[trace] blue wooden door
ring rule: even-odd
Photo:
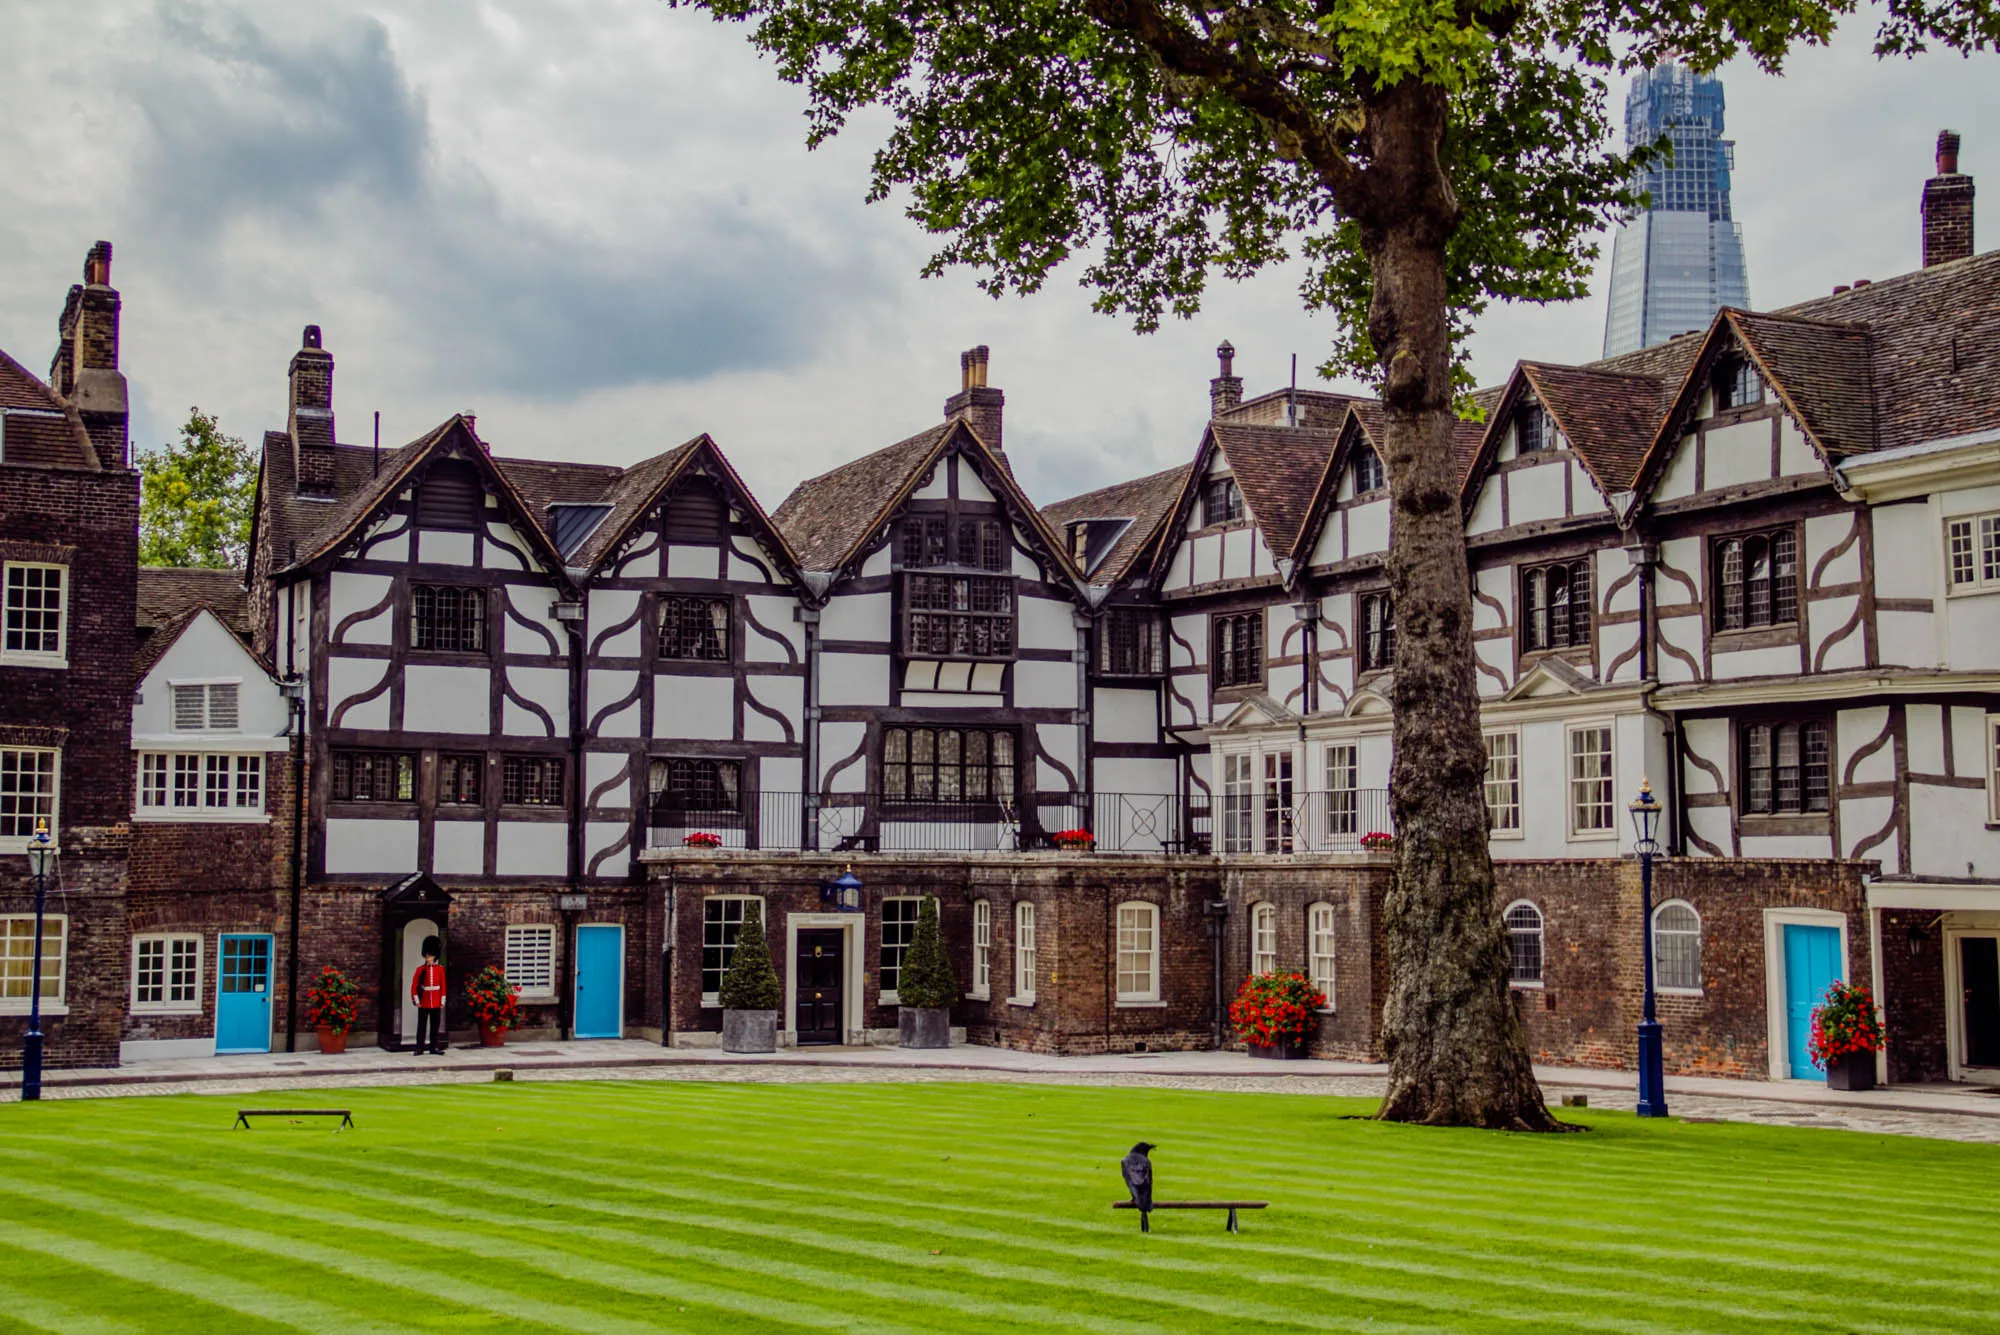
[[[1821,1002],[1828,986],[1843,976],[1839,931],[1837,927],[1785,924],[1783,933],[1789,1074],[1794,1079],[1823,1079],[1824,1070],[1813,1065],[1808,1046],[1812,1012]]]
[[[216,1052],[223,1053],[269,1052],[272,1029],[271,988],[271,963],[272,939],[269,935],[225,934],[220,937],[218,965],[218,998],[216,1016]]]
[[[614,925],[583,925],[576,928],[575,1038],[620,1038],[622,1031],[622,927]]]

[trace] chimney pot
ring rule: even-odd
[[[1872,284],[1872,279],[1863,278],[1854,281],[1853,287],[1857,288],[1868,286]]]
[[[304,327],[302,339],[302,348],[320,349],[322,345],[322,332],[320,326],[312,323]]]
[[[1938,175],[1949,175],[1958,173],[1958,154],[1962,137],[1956,131],[1944,130],[1939,133],[1936,148],[1936,170]]]
[[[943,411],[946,419],[963,419],[987,446],[997,453],[1002,449],[1004,397],[1001,391],[987,386],[990,351],[988,345],[979,345],[961,353],[961,390],[946,401]]]
[[[1242,398],[1242,379],[1233,375],[1234,346],[1226,340],[1217,346],[1219,375],[1211,380],[1211,416],[1219,415],[1238,406]]]
[[[1844,284],[1834,286],[1831,292],[1835,295],[1843,294],[1850,290],[1850,285]]]
[[[87,285],[102,286],[109,284],[112,253],[112,244],[104,239],[93,244],[87,255],[84,267],[84,280]]]
[[[1936,154],[1937,174],[1925,182],[1920,207],[1924,268],[1969,257],[1974,253],[1974,180],[1958,171],[1959,133],[1946,129],[1938,135]]]

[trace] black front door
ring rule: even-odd
[[[1964,1031],[1964,1065],[1980,1067],[2000,1067],[2000,940],[1989,936],[1965,936],[1960,938]]]
[[[843,1041],[842,1024],[842,945],[845,931],[836,929],[803,929],[797,934],[795,1035],[797,1044],[839,1044]]]

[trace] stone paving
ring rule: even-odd
[[[690,1080],[807,1083],[875,1081],[1041,1083],[1380,1098],[1386,1078],[1380,1065],[1318,1061],[1281,1065],[1235,1053],[1172,1053],[1061,1057],[965,1046],[929,1053],[882,1047],[792,1050],[765,1057],[729,1055],[713,1049],[667,1049],[641,1041],[525,1044],[503,1049],[455,1048],[443,1057],[421,1058],[366,1048],[338,1056],[280,1053],[136,1063],[112,1070],[50,1072],[43,1092],[46,1100],[182,1093],[239,1095],[291,1089],[310,1094],[334,1088],[491,1082],[497,1068],[511,1070],[514,1080]],[[1767,1082],[1671,1077],[1668,1082],[1669,1109],[1677,1118],[1811,1127],[2000,1144],[2000,1096],[1963,1086],[1894,1088],[1844,1095],[1808,1082]],[[1539,1067],[1537,1074],[1553,1104],[1561,1094],[1584,1094],[1593,1108],[1628,1111],[1635,1105],[1629,1073]],[[0,1073],[0,1102],[18,1099],[18,1071]]]

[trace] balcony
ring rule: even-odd
[[[1086,800],[1037,798],[1015,801],[892,798],[872,792],[823,795],[809,812],[805,795],[794,792],[750,792],[731,808],[655,806],[650,824],[649,848],[662,851],[684,848],[692,836],[712,836],[719,850],[764,852],[1007,853],[1044,850],[1128,854],[1305,854],[1366,852],[1365,836],[1390,830],[1386,789],[1367,789],[1333,793],[1308,793],[1266,803],[1261,793],[1216,806],[1167,794],[1098,793]],[[1087,831],[1088,842],[1062,835]]]

